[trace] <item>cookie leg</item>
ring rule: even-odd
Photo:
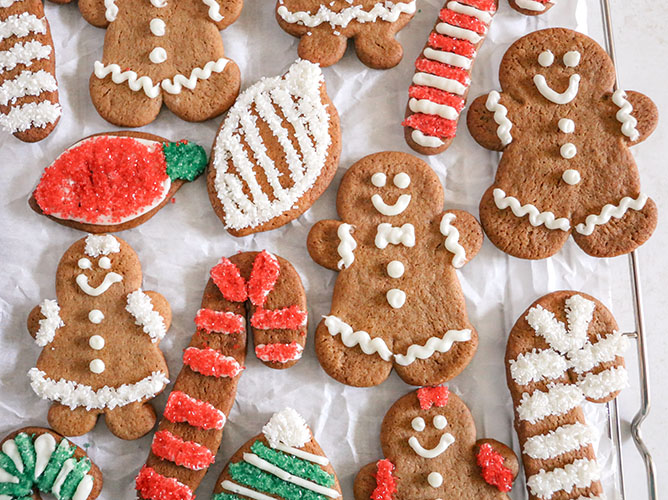
[[[162,104],[161,96],[151,99],[142,90],[132,91],[126,83],[116,84],[112,81],[110,76],[100,79],[93,74],[90,79],[89,88],[92,101],[99,114],[110,123],[122,127],[139,127],[151,123],[159,114]]]
[[[376,486],[376,481],[375,476],[377,468],[377,463],[370,463],[363,467],[356,476],[354,483],[354,498],[357,500],[367,500],[369,499]]]
[[[355,38],[355,49],[360,60],[366,65],[375,69],[386,69],[391,68],[399,64],[403,56],[403,49],[400,43],[394,38],[395,34],[391,23],[386,23],[380,30],[372,29],[362,30]]]
[[[581,234],[577,229],[572,233],[576,242],[587,254],[596,257],[613,257],[629,253],[639,247],[649,239],[656,227],[657,221],[657,208],[655,203],[650,197],[641,210],[629,209],[620,219],[612,217],[607,223],[597,226],[590,235]]]
[[[110,431],[119,438],[127,440],[132,440],[140,438],[150,432],[156,421],[156,414],[154,409],[149,403],[137,402],[122,407],[118,407],[112,410],[106,410],[105,415],[106,423]]]
[[[347,37],[334,34],[328,24],[315,28],[308,34],[301,37],[298,49],[298,53],[301,58],[315,63],[319,63],[321,67],[327,67],[332,65],[339,61],[345,53],[347,46]]]
[[[568,238],[570,233],[559,229],[548,229],[543,225],[535,227],[530,224],[528,216],[520,217],[515,216],[510,208],[500,209],[496,206],[493,195],[494,185],[485,192],[480,204],[480,219],[485,232],[492,243],[504,252],[516,257],[526,259],[543,259],[551,256],[558,252]]]
[[[84,435],[89,432],[95,427],[99,413],[88,411],[82,407],[72,409],[59,403],[53,403],[48,412],[47,418],[50,426],[57,432],[68,437]]]
[[[220,115],[232,106],[239,93],[241,81],[240,70],[234,61],[229,60],[221,72],[212,72],[210,78],[197,80],[195,88],[191,90],[185,87],[181,87],[177,84],[170,92],[163,90],[163,99],[166,106],[175,114],[184,120],[192,122],[204,121]]]

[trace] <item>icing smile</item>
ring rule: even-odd
[[[83,292],[91,296],[98,296],[104,293],[114,284],[122,281],[122,276],[114,272],[110,272],[105,275],[103,282],[96,287],[91,287],[88,282],[88,277],[84,274],[79,274],[76,278],[76,282],[77,284]]]
[[[416,437],[412,436],[408,441],[409,445],[415,453],[424,458],[431,459],[436,458],[446,451],[449,446],[455,442],[454,437],[449,433],[442,434],[438,445],[431,449],[426,449],[421,445]]]
[[[393,205],[387,205],[379,194],[374,194],[371,199],[373,204],[377,211],[386,216],[395,216],[400,214],[406,210],[411,201],[411,195],[406,194],[402,194]]]
[[[568,88],[562,93],[557,92],[550,87],[543,75],[538,74],[534,76],[534,84],[543,97],[556,104],[567,104],[574,100],[577,96],[579,91],[579,84],[581,78],[579,74],[570,75]]]

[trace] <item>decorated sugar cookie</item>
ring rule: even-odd
[[[317,65],[305,60],[297,60],[283,77],[264,78],[243,92],[226,117],[214,142],[208,178],[209,197],[215,212],[231,235],[241,236],[279,227],[302,215],[327,188],[337,169],[341,148],[341,134],[338,114],[327,94],[322,72]]]
[[[271,498],[322,500],[341,498],[342,494],[336,473],[302,417],[293,409],[287,408],[273,415],[260,434],[251,439],[238,450],[230,460],[218,479],[212,500],[240,500],[244,498],[263,500]]]
[[[512,8],[523,14],[533,16],[543,14],[552,8],[557,2],[557,0],[508,0]]]
[[[91,235],[72,244],[62,258],[56,273],[56,300],[46,300],[32,310],[28,319],[28,329],[38,346],[43,348],[36,365],[28,373],[32,388],[38,396],[52,402],[48,415],[49,424],[58,432],[67,436],[83,435],[93,429],[99,416],[103,414],[109,431],[123,439],[137,439],[150,431],[156,420],[155,412],[149,402],[164,389],[168,382],[168,368],[159,346],[171,323],[171,310],[165,298],[156,292],[142,290],[142,274],[139,260],[133,249],[124,241],[112,235]]]
[[[477,333],[467,317],[465,302],[456,272],[477,254],[482,243],[482,232],[478,223],[470,214],[457,210],[443,211],[444,193],[438,177],[426,163],[410,155],[396,152],[384,152],[370,155],[357,162],[346,173],[338,190],[337,210],[342,220],[323,220],[312,227],[308,239],[308,250],[313,259],[326,268],[339,271],[333,295],[331,311],[320,323],[316,332],[316,352],[322,366],[329,375],[343,383],[355,386],[372,386],[382,383],[394,368],[403,380],[412,385],[438,384],[456,376],[467,366],[476,351],[478,340]]]
[[[563,29],[549,29],[530,34],[515,42],[504,56],[500,71],[501,92],[494,91],[475,100],[468,114],[468,127],[474,138],[484,147],[503,152],[494,183],[484,195],[480,204],[481,221],[488,238],[503,251],[519,258],[540,259],[554,255],[571,235],[584,252],[597,257],[611,257],[631,252],[645,242],[653,233],[657,220],[657,209],[654,201],[641,191],[638,169],[628,147],[643,141],[656,127],[658,117],[656,107],[649,98],[636,92],[614,91],[615,70],[609,57],[595,41],[574,31]]]
[[[104,52],[101,60],[95,61],[90,81],[90,93],[95,108],[104,119],[119,127],[140,127],[155,120],[163,104],[182,119],[193,122],[203,121],[220,115],[232,105],[238,94],[240,86],[240,72],[235,62],[225,57],[220,31],[236,21],[242,10],[243,0],[79,0],[78,4],[83,17],[94,26],[106,29]],[[61,4],[72,0],[56,0]]]
[[[254,338],[256,355],[266,366],[279,369],[291,367],[300,359],[306,342],[307,324],[306,297],[299,275],[288,261],[264,251],[239,253],[229,258],[223,258],[212,269],[195,322],[197,329],[183,355],[184,365],[169,396],[163,418],[154,436],[148,460],[135,479],[139,497],[146,500],[162,500],[166,498],[191,499],[215,456],[221,443],[224,425],[235,399],[237,383],[244,368],[246,352],[246,324],[248,318]]]
[[[478,50],[483,44],[498,6],[498,0],[447,0],[439,14],[439,18],[415,64],[416,70],[409,91],[409,100],[404,122],[406,142],[417,152],[428,155],[440,153],[449,147],[457,132],[459,116],[465,105],[471,81],[471,71]]]
[[[473,500],[508,500],[513,481],[518,472],[519,464],[512,450],[498,441],[487,439],[476,440],[476,430],[472,415],[461,399],[449,391],[446,386],[421,388],[404,396],[394,403],[383,419],[380,436],[384,459],[367,465],[361,469],[355,480],[354,487],[354,500],[411,500],[417,498],[431,498]]]
[[[62,109],[59,103],[58,88],[55,73],[55,53],[49,24],[45,16],[42,0],[6,0],[0,3],[0,127],[24,142],[35,142],[44,139],[53,131],[61,116]]]
[[[26,427],[12,433],[2,440],[0,458],[0,498],[21,500],[26,499],[41,498],[40,493],[50,494],[59,499],[82,500],[93,500],[99,496],[102,488],[102,472],[87,456],[84,450],[70,442],[62,436],[46,428],[38,427]]]
[[[593,447],[598,431],[586,422],[583,411],[584,402],[603,403],[613,400],[628,383],[623,356],[626,342],[609,310],[593,297],[578,292],[563,291],[550,294],[538,300],[518,319],[509,336],[506,353],[507,380],[515,408],[515,427],[518,433],[530,500],[602,498],[603,492],[600,482],[601,473]]]
[[[151,134],[126,132],[95,135],[82,140],[66,150],[45,170],[30,200],[31,207],[38,212],[61,224],[92,233],[103,233],[128,229],[135,227],[148,220],[167,203],[185,182],[193,180],[204,171],[207,163],[206,153],[203,148],[187,141],[171,142]]]
[[[353,39],[356,52],[360,60],[369,67],[377,69],[387,69],[395,66],[402,60],[403,48],[395,38],[396,34],[406,26],[416,12],[417,0],[276,0],[276,17],[281,28],[291,35],[300,38],[298,53],[300,57],[319,64],[323,67],[333,65],[341,59],[346,51],[348,39]]]

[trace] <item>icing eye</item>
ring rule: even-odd
[[[412,420],[411,425],[414,430],[418,432],[422,432],[425,428],[426,425],[424,419],[421,417],[417,417]]]
[[[100,258],[98,262],[99,267],[103,269],[110,269],[111,267],[111,262],[109,258],[105,256],[105,257]]]
[[[405,173],[402,172],[394,176],[393,181],[394,185],[399,188],[404,189],[406,189],[410,184],[411,180],[409,175]]]
[[[83,270],[86,269],[91,269],[92,265],[91,261],[87,258],[80,258],[78,262],[78,267]]]
[[[569,51],[564,55],[563,60],[565,66],[570,67],[576,67],[579,65],[581,58],[580,52],[576,51]]]
[[[371,181],[374,186],[379,187],[384,187],[386,184],[386,175],[383,173],[376,173],[371,177]]]
[[[538,60],[539,64],[544,67],[548,67],[552,65],[554,61],[554,56],[552,52],[550,50],[546,50],[539,55]]]
[[[444,416],[440,415],[438,415],[434,417],[433,421],[433,425],[436,429],[440,430],[444,429],[447,425],[447,420]]]

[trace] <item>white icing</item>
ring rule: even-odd
[[[209,7],[208,12],[208,16],[215,22],[221,22],[225,17],[221,15],[220,10],[220,6],[218,0],[202,0],[205,5]]]
[[[58,329],[66,325],[65,324],[59,314],[60,308],[56,300],[45,299],[40,306],[40,312],[44,318],[39,320],[39,328],[35,335],[35,341],[38,346],[43,347],[52,342]]]
[[[546,392],[539,390],[534,391],[531,395],[524,393],[520,403],[517,407],[517,412],[520,419],[534,424],[548,416],[553,415],[561,415],[580,405],[584,399],[581,391],[575,386],[568,384],[549,384]]]
[[[443,51],[434,49],[430,47],[424,48],[423,54],[427,59],[447,64],[469,70],[471,67],[473,62],[470,58],[450,52]]]
[[[166,33],[166,25],[163,19],[155,18],[150,21],[149,26],[151,32],[154,36],[163,37]]]
[[[585,345],[582,349],[568,353],[570,367],[577,373],[584,373],[589,371],[599,364],[613,361],[619,356],[620,358],[628,347],[628,342],[625,336],[618,332],[613,332],[595,343]]]
[[[214,72],[219,73],[223,72],[229,60],[222,57],[215,61],[210,61],[205,64],[203,68],[197,67],[191,70],[190,77],[179,74],[175,75],[172,80],[166,79],[161,82],[162,87],[167,93],[175,95],[181,93],[184,87],[190,90],[194,90],[199,80],[208,80]]]
[[[121,282],[123,278],[122,276],[114,272],[108,272],[105,276],[102,282],[96,287],[91,287],[88,282],[88,277],[84,274],[79,274],[76,278],[76,283],[82,291],[88,295],[96,297],[101,295],[107,291],[113,284]]]
[[[94,335],[89,338],[89,346],[94,350],[101,350],[103,349],[105,345],[105,341],[103,337],[99,335]]]
[[[380,223],[377,228],[377,233],[375,239],[375,246],[379,249],[385,249],[390,244],[397,245],[401,244],[407,247],[414,247],[416,242],[415,237],[415,229],[413,225],[408,222],[400,227],[394,227],[388,223]]]
[[[411,202],[411,195],[405,194],[400,195],[396,202],[391,205],[386,204],[382,197],[378,194],[374,194],[371,199],[374,208],[383,215],[388,216],[394,216],[399,215],[405,211]]]
[[[525,442],[523,448],[523,452],[532,458],[542,460],[552,459],[569,452],[575,451],[594,442],[594,434],[593,429],[582,423],[564,425],[545,434],[529,437]]]
[[[86,236],[84,252],[87,256],[96,257],[102,255],[107,255],[120,252],[120,241],[111,235],[91,235]]]
[[[532,476],[527,479],[527,485],[532,494],[540,498],[549,499],[558,491],[565,491],[570,492],[574,487],[579,488],[585,488],[590,486],[594,482],[600,480],[600,472],[595,460],[583,458],[576,460],[572,463],[566,465],[562,468],[557,468],[548,472],[542,469],[539,473]]]
[[[563,356],[551,349],[539,351],[535,349],[530,352],[519,355],[515,360],[511,360],[509,364],[511,376],[515,382],[521,385],[526,385],[532,382],[538,382],[543,380],[556,379],[565,375],[569,367],[569,365]]]
[[[447,8],[452,11],[470,16],[475,17],[484,23],[488,24],[492,21],[493,11],[489,12],[484,10],[452,0],[447,3]]]
[[[96,309],[94,309],[89,312],[88,317],[89,321],[94,324],[100,324],[104,318],[104,314],[100,310]]]
[[[19,483],[19,478],[16,477],[5,471],[4,469],[0,468],[0,483],[12,483],[16,484]]]
[[[550,50],[546,50],[546,51],[541,52],[538,58],[538,61],[541,66],[546,67],[550,67],[554,62],[554,55]]]
[[[35,454],[36,452],[34,477],[36,481],[45,470],[52,455],[56,448],[56,442],[54,437],[49,433],[44,433],[37,437],[34,442]]]
[[[357,247],[356,241],[351,233],[353,226],[343,222],[337,229],[337,235],[339,239],[339,244],[337,247],[337,252],[341,258],[337,265],[339,269],[344,269],[350,267],[354,261],[354,251]]]
[[[573,295],[566,299],[565,304],[568,326],[568,333],[563,322],[557,320],[552,312],[538,305],[530,309],[526,319],[537,335],[542,336],[552,348],[563,354],[580,349],[587,343],[587,332],[594,313],[595,303],[579,295]]]
[[[103,79],[110,75],[113,83],[118,84],[122,84],[127,82],[128,87],[133,91],[138,91],[143,90],[146,96],[152,99],[157,97],[160,93],[160,84],[154,84],[151,78],[147,76],[139,77],[135,71],[130,70],[122,71],[118,64],[113,64],[105,65],[99,61],[94,62],[94,75],[99,79]]]
[[[578,170],[571,169],[567,169],[562,175],[563,181],[570,185],[578,185],[581,181],[581,176]]]
[[[442,235],[446,237],[445,244],[446,249],[453,254],[452,263],[453,267],[460,268],[466,263],[466,252],[464,247],[459,242],[460,234],[457,228],[451,223],[456,219],[456,214],[448,213],[442,217],[440,224],[440,231]]]
[[[0,87],[0,106],[4,106],[10,104],[14,104],[17,99],[27,96],[38,96],[45,92],[51,92],[56,91],[58,87],[55,79],[53,75],[43,70],[35,72],[24,70],[19,75],[12,79],[5,80]]]
[[[0,0],[0,8],[8,8],[11,6],[15,3],[23,0]]]
[[[632,116],[633,108],[632,104],[628,101],[626,91],[619,89],[614,92],[612,98],[613,103],[620,108],[616,114],[616,119],[622,123],[622,133],[633,141],[637,141],[640,136],[637,126],[638,123],[636,118]]]
[[[35,39],[24,43],[17,43],[7,50],[0,52],[0,71],[10,71],[19,65],[24,65],[28,67],[32,66],[33,62],[38,60],[47,59],[50,55],[53,48],[49,45],[44,45]]]
[[[580,52],[576,51],[569,51],[564,55],[563,60],[565,67],[576,67],[579,65],[581,58]]]
[[[540,211],[532,204],[521,205],[517,198],[510,196],[506,196],[506,193],[501,189],[497,188],[493,190],[493,195],[496,206],[501,210],[503,210],[510,207],[515,216],[520,217],[529,216],[529,221],[532,226],[538,227],[544,225],[549,229],[553,230],[558,229],[567,232],[570,228],[570,221],[566,218],[556,218],[553,212],[549,211]]]
[[[31,128],[43,128],[50,124],[55,123],[61,115],[62,111],[60,104],[56,104],[49,101],[42,101],[38,102],[31,102],[18,106],[14,107],[6,114],[0,112],[0,127],[12,133],[23,132]]]
[[[427,478],[428,482],[428,483],[431,487],[436,488],[440,487],[443,483],[443,477],[440,473],[436,472],[430,472]]]
[[[544,11],[547,7],[548,3],[544,3],[534,0],[515,0],[517,5],[521,8],[527,10],[535,11],[536,12],[540,12]]]
[[[100,359],[95,359],[91,361],[89,365],[89,369],[92,373],[96,374],[100,374],[104,372],[106,367],[105,368],[105,363]]]
[[[279,442],[272,446],[273,448],[306,460],[326,467],[329,463],[329,459],[327,457],[310,453],[293,447],[291,447]]]
[[[329,332],[332,336],[341,335],[342,343],[347,347],[351,348],[358,345],[364,353],[368,355],[377,354],[385,361],[390,361],[394,355],[383,339],[379,337],[372,339],[368,333],[364,331],[354,331],[352,327],[337,317],[331,315],[325,317],[325,324]]]
[[[399,289],[390,289],[386,294],[386,298],[389,305],[394,309],[398,309],[402,308],[405,303],[406,299],[406,293]]]
[[[24,469],[24,465],[19,451],[17,446],[14,440],[11,439],[4,442],[2,446],[2,452],[10,458],[14,464],[19,473],[23,473]]]
[[[73,471],[78,461],[74,458],[70,458],[65,461],[56,478],[51,489],[51,493],[57,498],[60,498],[60,490],[67,477],[71,471]]]
[[[449,120],[456,120],[459,116],[459,111],[455,108],[451,106],[435,103],[425,99],[421,99],[411,98],[409,101],[409,109],[414,113],[423,113],[433,115],[437,115]]]
[[[432,136],[428,136],[419,130],[412,130],[411,136],[414,142],[421,146],[429,148],[436,148],[445,144],[440,138]]]
[[[564,133],[569,134],[574,132],[575,130],[575,122],[571,119],[565,118],[563,118],[559,120],[558,125],[559,130]]]
[[[388,263],[387,268],[387,274],[392,278],[397,279],[403,276],[405,271],[405,267],[403,263],[395,260]]]
[[[415,417],[411,422],[411,426],[415,431],[420,432],[424,431],[425,427],[426,427],[425,420],[421,417]]]
[[[79,268],[83,270],[92,269],[92,264],[89,258],[82,258],[78,260],[77,265]]]
[[[82,479],[78,485],[72,498],[72,500],[87,500],[89,496],[92,491],[94,484],[94,478],[90,474],[86,474]]]
[[[395,175],[393,179],[393,182],[395,186],[401,189],[405,189],[409,187],[411,182],[410,176],[407,174],[403,172],[400,173]]]
[[[411,436],[408,441],[409,446],[411,447],[416,454],[423,458],[429,459],[433,459],[439,456],[446,451],[449,446],[455,442],[455,438],[449,433],[442,434],[438,444],[433,449],[427,449],[423,447],[415,436]]]
[[[590,373],[585,376],[578,382],[578,386],[586,398],[594,400],[599,400],[608,397],[612,394],[621,390],[628,386],[628,374],[625,368],[621,366],[619,367],[612,367],[596,374]]]
[[[106,386],[94,391],[90,386],[78,383],[74,381],[63,379],[56,381],[46,376],[46,373],[36,368],[31,368],[28,373],[32,389],[40,398],[58,402],[73,409],[84,406],[87,410],[96,409],[111,409],[129,404],[138,401],[155,397],[169,382],[165,372],[157,371],[134,384],[124,384],[119,387],[110,387]]]
[[[309,27],[315,27],[327,22],[333,28],[337,27],[346,28],[353,21],[360,23],[383,21],[392,23],[397,21],[402,13],[414,14],[416,10],[416,0],[404,3],[404,2],[385,1],[376,3],[371,10],[365,12],[363,4],[348,7],[336,12],[322,4],[315,14],[305,11],[291,12],[284,4],[277,9],[278,15],[287,23],[303,25]]]
[[[221,487],[225,490],[250,498],[254,500],[275,500],[275,497],[269,496],[251,489],[245,487],[233,482],[229,480],[225,480],[221,483]]]
[[[436,415],[433,420],[433,425],[436,429],[440,430],[444,429],[447,425],[448,423],[446,417],[442,415]]]
[[[287,446],[301,448],[311,440],[311,434],[305,421],[301,415],[295,410],[291,408],[286,408],[274,414],[273,414],[268,423],[261,429],[264,435],[271,447],[276,447],[277,444],[282,443]]]
[[[440,34],[459,39],[463,40],[467,40],[474,44],[478,44],[482,41],[483,37],[474,31],[442,22],[437,24],[435,30]]]
[[[466,342],[471,340],[471,329],[465,329],[461,330],[449,330],[441,337],[436,336],[429,338],[424,345],[414,344],[409,347],[405,355],[395,354],[395,360],[398,365],[404,366],[408,366],[418,360],[428,359],[437,352],[442,353],[449,352],[455,342]]]
[[[422,72],[416,72],[413,77],[413,84],[432,87],[459,95],[464,95],[468,87],[460,82],[456,80],[429,74]]]
[[[386,184],[386,174],[385,174],[381,172],[377,172],[379,173],[374,173],[371,178],[371,182],[374,186],[379,187],[384,187]]]
[[[105,257],[100,258],[98,262],[98,266],[103,269],[107,270],[111,268],[111,261],[108,257],[104,256]]]
[[[150,61],[155,64],[159,64],[165,62],[168,58],[166,50],[162,47],[156,47],[150,52],[149,57]]]
[[[513,126],[513,125],[509,118],[507,117],[508,111],[507,107],[500,103],[500,95],[498,91],[493,91],[488,94],[486,102],[486,109],[489,111],[494,113],[494,120],[498,126],[497,129],[497,135],[503,146],[505,146],[511,143],[513,139],[510,132]]]
[[[167,6],[167,1],[165,0],[150,0],[151,4],[155,7],[158,8],[162,8]]]
[[[216,170],[214,183],[217,195],[225,210],[225,225],[229,228],[238,229],[257,226],[291,209],[312,186],[319,177],[325,164],[332,139],[329,133],[330,116],[321,100],[320,88],[324,80],[320,67],[308,61],[300,60],[291,66],[284,78],[278,77],[263,79],[242,93],[229,112],[215,143],[212,165]],[[259,116],[269,127],[283,149],[293,183],[290,187],[283,189],[278,179],[278,171],[266,151],[266,145],[259,139],[259,132],[255,123],[258,119],[248,111],[253,107]],[[274,190],[275,199],[271,202],[258,183],[253,169],[257,167],[249,160],[247,152],[240,142],[242,134],[249,149],[257,158]],[[294,146],[284,122],[293,128],[298,147]],[[276,113],[275,105],[282,111],[283,118]],[[244,183],[248,186],[250,196],[244,193]]]
[[[622,198],[618,205],[608,204],[604,206],[599,214],[592,214],[587,216],[584,223],[577,224],[576,231],[580,234],[587,236],[591,235],[597,226],[606,224],[613,217],[619,219],[623,217],[629,209],[638,211],[643,209],[648,199],[646,194],[642,193],[635,199],[628,197]]]
[[[116,20],[119,10],[118,6],[116,5],[115,0],[104,0],[105,16],[106,20],[110,23]]]
[[[565,159],[571,159],[575,157],[577,153],[577,148],[574,144],[569,142],[564,144],[560,147],[560,155]]]
[[[17,37],[26,37],[32,33],[39,34],[46,34],[46,23],[44,18],[39,18],[34,15],[24,11],[23,13],[9,16],[4,20],[0,22],[0,41],[14,36]]]
[[[153,343],[157,343],[165,336],[167,329],[163,318],[158,311],[154,309],[152,302],[149,296],[140,289],[127,295],[127,302],[126,309],[135,319],[135,324],[143,327],[143,331],[148,334]]]
[[[579,91],[580,75],[576,74],[571,75],[569,79],[569,87],[562,93],[557,92],[550,87],[543,75],[538,74],[534,76],[534,84],[543,97],[556,104],[563,105],[567,104],[574,100],[577,96]]]

